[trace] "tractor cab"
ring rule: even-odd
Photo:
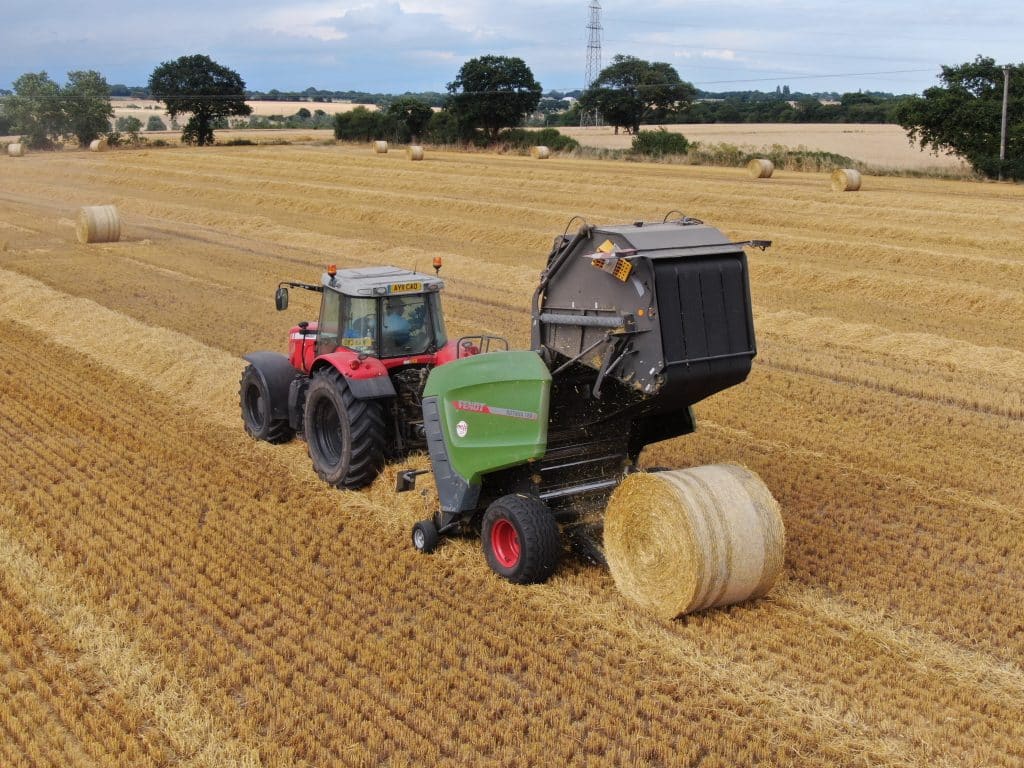
[[[287,286],[319,291],[322,297],[319,319],[316,324],[301,324],[291,331],[290,357],[298,370],[307,370],[314,359],[345,348],[361,356],[375,357],[382,360],[401,359],[436,353],[448,343],[439,299],[444,282],[437,277],[388,266],[367,267],[338,270],[331,265],[322,276],[320,286],[286,282],[278,290],[276,306],[281,310],[288,306]]]
[[[325,273],[322,279],[324,289],[318,328],[316,356],[335,351],[339,347],[346,347],[356,352],[381,359],[402,358],[433,353],[442,348],[447,342],[440,302],[440,292],[444,284],[439,278],[391,267],[369,267],[344,270],[333,274]]]

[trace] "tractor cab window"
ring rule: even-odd
[[[341,317],[341,322],[343,329],[341,344],[356,351],[370,355],[376,355],[377,320],[377,299],[342,296]]]
[[[436,303],[437,294],[420,294],[405,296],[392,296],[382,299],[382,319],[381,357],[388,358],[422,354],[435,350],[444,344],[443,328],[438,332],[437,319],[440,313],[433,308]]]

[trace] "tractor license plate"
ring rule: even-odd
[[[393,294],[398,293],[422,292],[422,282],[408,282],[406,283],[399,283],[391,284],[389,288],[389,293]]]

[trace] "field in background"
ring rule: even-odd
[[[954,155],[936,155],[910,144],[903,129],[894,125],[860,124],[700,124],[663,126],[666,130],[684,133],[689,140],[709,144],[730,144],[754,151],[780,145],[794,149],[825,151],[846,156],[878,171],[952,172],[969,174],[969,166]],[[221,142],[244,139],[260,144],[282,143],[314,143],[334,139],[330,129],[232,129],[216,131],[216,139]],[[255,116],[293,115],[303,108],[313,111],[321,109],[331,115],[364,106],[372,110],[377,106],[341,103],[261,101],[249,103]],[[611,127],[560,127],[559,131],[578,140],[585,147],[601,149],[628,149],[633,138],[621,130],[617,135]],[[170,120],[157,101],[139,99],[113,99],[115,117],[135,116],[146,126],[149,115],[157,115],[169,126]],[[175,144],[179,143],[180,131],[148,132],[141,134],[149,140],[159,139]],[[643,130],[657,130],[660,126],[643,126]],[[17,136],[6,136],[0,140],[15,141]]]
[[[876,168],[908,170],[949,169],[966,169],[966,164],[956,156],[931,154],[909,143],[905,129],[895,125],[863,124],[792,124],[766,123],[762,124],[693,124],[663,126],[666,130],[683,133],[689,140],[709,144],[727,143],[755,150],[778,144],[794,149],[803,148],[841,154]],[[628,149],[633,137],[620,130],[617,135],[611,127],[559,128],[562,133],[577,139],[584,146],[608,149]],[[642,130],[657,130],[659,126],[642,126]]]
[[[350,111],[361,105],[371,110],[377,110],[376,104],[359,104],[344,102],[333,102],[327,103],[303,101],[250,101],[246,103],[252,108],[252,115],[257,116],[281,115],[286,117],[294,115],[303,107],[312,113],[319,109],[331,115]],[[156,114],[169,123],[169,117],[163,109],[163,104],[154,100],[140,99],[112,99],[111,103],[116,117],[131,116],[138,117],[145,125],[148,114]]]
[[[433,152],[421,163],[343,145],[38,154],[0,160],[0,440],[0,764],[5,766],[326,765],[852,765],[1019,766],[1024,760],[1024,488],[1024,187],[868,176],[860,193],[832,194],[826,175],[789,173],[756,182],[737,169]],[[672,467],[731,460],[757,471],[780,500],[788,537],[785,577],[765,600],[667,623],[643,616],[617,594],[607,572],[568,560],[547,585],[515,588],[490,574],[474,540],[452,540],[429,558],[412,552],[407,530],[433,503],[433,494],[393,494],[395,466],[367,493],[340,493],[317,481],[300,442],[276,448],[248,440],[238,417],[237,384],[247,350],[285,348],[288,326],[315,317],[316,295],[295,291],[287,313],[274,313],[272,293],[281,279],[315,280],[326,262],[428,268],[434,254],[443,255],[449,333],[504,333],[520,348],[529,341],[529,299],[552,239],[576,213],[596,224],[660,218],[672,208],[705,219],[736,239],[771,238],[773,248],[749,255],[759,354],[748,382],[696,406],[699,433],[650,448],[643,461]],[[79,205],[117,204],[125,232],[120,243],[84,247],[73,239]]]

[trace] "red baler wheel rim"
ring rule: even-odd
[[[498,563],[504,568],[514,568],[520,560],[521,550],[518,532],[509,520],[502,518],[495,521],[490,531],[491,548]]]

